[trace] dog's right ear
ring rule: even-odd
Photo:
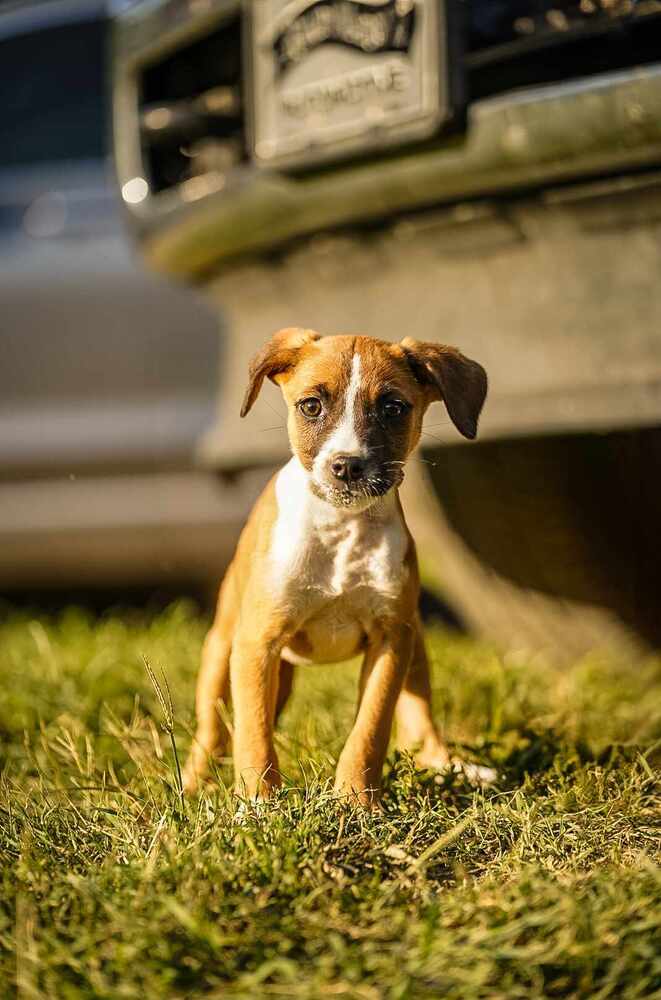
[[[252,359],[249,366],[249,380],[240,413],[241,417],[245,417],[252,407],[261,389],[265,377],[277,382],[277,376],[297,365],[301,349],[319,338],[320,334],[314,331],[301,328],[286,328],[275,333],[267,343]]]

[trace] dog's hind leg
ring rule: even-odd
[[[495,780],[496,772],[490,768],[462,761],[455,757],[451,757],[433,721],[431,703],[431,685],[428,659],[425,646],[422,624],[418,617],[416,624],[416,636],[412,661],[396,706],[397,744],[399,748],[410,751],[419,767],[443,771],[452,769],[463,772],[472,783],[487,784]]]
[[[275,720],[277,721],[289,698],[293,687],[294,665],[283,657],[281,657],[278,675],[278,684],[275,711]]]
[[[422,625],[418,617],[416,624],[413,657],[396,706],[397,745],[401,749],[411,751],[419,767],[443,770],[450,765],[450,756],[446,747],[440,737],[432,717],[431,700],[432,695],[428,659],[425,646]]]
[[[230,657],[237,614],[237,603],[230,569],[221,587],[215,620],[205,639],[196,691],[196,710],[197,726],[184,773],[184,787],[187,792],[195,791],[199,783],[208,775],[210,759],[223,753],[228,747],[230,735],[220,710],[221,703],[229,708],[230,676]]]

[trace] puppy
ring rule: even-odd
[[[363,658],[356,718],[338,762],[334,789],[369,805],[377,797],[392,723],[396,717],[398,745],[413,752],[419,765],[443,769],[453,764],[432,720],[429,668],[418,610],[419,580],[415,546],[406,524],[398,494],[406,459],[419,441],[423,416],[431,402],[442,400],[454,425],[463,436],[473,439],[488,387],[484,369],[452,347],[404,339],[398,345],[362,336],[321,337],[315,331],[293,328],[277,332],[251,363],[241,417],[249,412],[266,377],[279,384],[288,407],[288,430],[293,457],[270,482],[252,510],[221,588],[215,620],[205,642],[196,695],[197,731],[185,772],[186,788],[193,791],[208,772],[210,757],[227,751],[228,735],[221,704],[233,703],[233,752],[237,794],[250,797],[264,797],[281,782],[273,737],[274,724],[290,693],[294,668],[310,664],[338,662],[360,654]]]

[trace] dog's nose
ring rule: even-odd
[[[347,483],[358,480],[363,476],[365,469],[365,464],[364,460],[356,456],[344,455],[335,455],[331,461],[331,471],[334,477]]]

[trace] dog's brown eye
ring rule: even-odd
[[[319,399],[311,397],[301,401],[298,405],[305,417],[312,419],[316,418],[322,413],[322,405]]]
[[[401,417],[405,410],[405,404],[398,400],[388,400],[383,405],[383,414],[390,419]]]

